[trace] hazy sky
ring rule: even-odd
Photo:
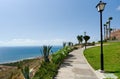
[[[90,42],[91,41],[98,41],[100,36],[99,29],[100,31],[99,20],[99,13],[98,13],[96,8],[95,7],[99,1],[100,0],[0,0],[0,46],[8,46],[35,45],[41,45],[45,44],[56,45],[62,44],[62,42],[70,41],[76,43],[77,41],[76,36],[79,35],[83,35],[85,31],[91,38]],[[107,3],[106,7],[103,13],[103,23],[105,23],[107,21],[108,17],[112,16],[113,18],[113,20],[111,22],[111,27],[116,28],[120,28],[120,0],[102,0]]]

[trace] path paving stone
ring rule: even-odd
[[[83,50],[85,49],[82,48],[77,50],[76,50],[70,53],[69,55],[65,60],[63,64],[62,63],[59,70],[58,71],[58,75],[54,78],[57,79],[98,79],[98,78],[95,73],[90,67],[86,61],[83,55]]]

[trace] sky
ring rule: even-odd
[[[64,41],[65,42],[70,42],[77,43],[76,35],[84,35],[84,32],[91,37],[89,41],[91,42],[100,40],[100,32],[99,13],[96,8],[97,3],[98,5],[99,0],[0,0],[0,46],[27,46],[46,45],[62,45]],[[114,28],[120,28],[120,0],[103,0],[103,2],[107,3],[107,4],[104,11],[103,12],[103,24],[104,22],[105,24],[109,17],[113,17],[113,19],[111,22],[111,27]]]

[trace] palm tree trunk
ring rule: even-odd
[[[104,41],[106,36],[105,31],[106,29],[104,25]]]

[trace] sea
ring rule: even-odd
[[[13,62],[20,61],[21,60],[33,58],[42,56],[41,49],[42,51],[42,47],[40,46],[17,46],[15,47],[0,47],[0,64],[8,63]],[[57,51],[63,47],[61,46],[53,46],[51,50],[52,50],[52,53],[51,54],[56,52]]]

